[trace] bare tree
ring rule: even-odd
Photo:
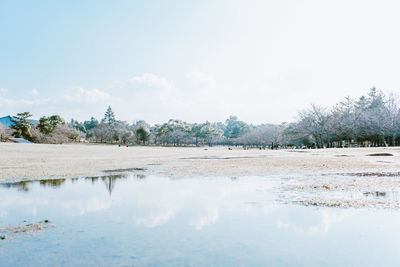
[[[0,142],[5,141],[6,137],[7,137],[7,133],[5,128],[3,124],[0,123]]]
[[[385,128],[386,134],[391,140],[391,145],[396,145],[396,138],[399,136],[400,132],[400,115],[399,100],[399,96],[397,96],[393,94],[389,95],[388,100],[386,105],[387,109],[387,116],[385,122]]]
[[[310,135],[314,140],[317,147],[321,148],[330,144],[331,138],[331,129],[330,125],[331,117],[326,108],[312,104],[310,109],[301,111],[299,113],[299,121],[297,124],[297,130],[304,135]]]

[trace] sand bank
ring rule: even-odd
[[[107,145],[81,145],[77,144],[69,145],[21,144],[0,143],[0,182],[13,181],[27,179],[63,178],[89,176],[95,175],[104,170],[130,168],[146,168],[147,172],[174,177],[203,176],[231,176],[254,175],[290,174],[343,173],[374,172],[389,172],[400,171],[400,148],[357,148],[304,150],[260,150],[256,149],[244,150],[240,148],[230,150],[226,147],[127,147],[122,147]],[[367,156],[378,153],[388,153],[394,156]]]

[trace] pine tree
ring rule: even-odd
[[[12,123],[11,128],[15,130],[13,134],[13,136],[14,136],[18,138],[22,137],[26,139],[31,140],[32,139],[32,135],[30,132],[31,126],[31,122],[29,119],[32,115],[28,112],[22,112],[24,113],[19,113],[10,120],[13,124]]]
[[[116,122],[115,115],[111,108],[111,106],[108,106],[107,110],[106,111],[105,115],[102,121],[106,123],[110,126],[111,126]]]

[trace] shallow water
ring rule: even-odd
[[[180,266],[194,265],[257,266],[395,266],[400,264],[400,230],[398,226],[400,212],[393,210],[324,208],[284,204],[276,201],[278,193],[276,189],[282,181],[277,178],[255,177],[231,178],[204,178],[174,179],[134,174],[110,174],[105,176],[82,179],[54,180],[8,184],[0,184],[0,227],[33,223],[49,220],[52,226],[32,234],[25,233],[9,234],[5,240],[0,240],[0,266],[41,266],[45,265],[62,266],[83,266],[87,265],[106,266],[141,266],[145,265]]]

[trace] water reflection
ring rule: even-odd
[[[265,193],[267,190],[272,188],[271,184],[262,180],[257,182],[251,183],[241,179],[232,180],[228,178],[218,179],[182,179],[157,178],[153,177],[149,180],[144,174],[130,174],[126,173],[120,174],[110,173],[107,175],[83,178],[35,181],[7,184],[7,188],[19,191],[21,187],[25,188],[25,192],[32,191],[32,194],[26,197],[10,192],[7,204],[11,206],[15,203],[28,203],[37,199],[31,197],[40,195],[45,205],[56,205],[68,209],[74,209],[78,214],[83,215],[89,212],[96,212],[108,210],[122,201],[134,211],[127,219],[137,225],[152,228],[167,223],[175,218],[180,214],[190,214],[188,224],[199,230],[208,225],[217,222],[222,211],[234,210],[238,206],[243,206],[246,210],[261,208],[266,211],[273,210],[271,203],[261,204],[273,196]],[[253,207],[250,207],[248,203],[259,203]],[[108,197],[103,194],[105,187]],[[52,202],[48,204],[47,199],[53,199]],[[14,203],[11,199],[17,199]],[[58,192],[53,193],[55,188]],[[47,194],[49,198],[43,197]]]
[[[126,176],[111,175],[111,176],[106,177],[102,177],[102,179],[106,186],[106,188],[110,195],[111,195],[114,188],[117,180],[122,178],[126,178]]]
[[[0,184],[2,187],[16,189],[19,191],[23,191],[28,192],[29,190],[29,188],[32,183],[32,181],[19,181],[21,182],[8,183],[4,183]]]
[[[278,194],[274,189],[282,181],[271,177],[209,178],[171,179],[164,177],[145,176],[137,172],[120,174],[110,172],[100,176],[67,180],[49,180],[38,182],[24,182],[2,185],[0,189],[0,226],[18,224],[24,221],[35,222],[48,219],[58,227],[42,233],[40,237],[29,238],[13,243],[0,241],[0,265],[12,266],[17,265],[58,265],[145,266],[169,265],[200,266],[226,265],[255,266],[305,266],[378,265],[397,265],[396,240],[400,233],[396,222],[400,221],[400,214],[381,211],[364,210],[317,208],[282,205],[275,202]],[[375,253],[362,253],[367,250]]]
[[[48,180],[40,180],[40,185],[44,187],[45,187],[49,186],[47,187],[57,188],[61,186],[61,185],[65,183],[66,179],[50,179]]]
[[[368,198],[381,199],[390,200],[394,200],[396,201],[400,199],[399,192],[400,191],[366,191],[368,192],[364,192],[363,195]]]
[[[128,173],[120,173],[116,172],[116,173],[109,171],[103,171],[108,174],[104,175],[91,177],[79,178],[70,178],[71,183],[75,183],[81,180],[90,180],[93,184],[97,183],[101,180],[105,184],[106,188],[110,195],[111,195],[115,187],[117,181],[126,179],[130,177],[136,178],[142,180],[146,178],[146,175],[142,174]],[[5,183],[0,184],[1,187],[12,189],[17,189],[18,191],[29,192],[33,184],[39,183],[43,187],[49,187],[55,189],[61,187],[68,179],[43,179],[45,180],[31,181],[21,181],[17,182]]]

